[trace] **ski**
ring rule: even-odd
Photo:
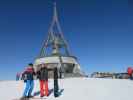
[[[14,98],[16,99],[11,99],[14,100],[30,100],[30,98]]]
[[[46,100],[48,98],[44,97],[33,97],[28,100]]]

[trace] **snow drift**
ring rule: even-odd
[[[72,78],[68,79],[65,79],[59,80],[60,88],[60,90],[63,90],[59,98],[54,98],[53,93],[51,93],[47,99],[50,100],[133,100],[133,81],[129,80],[110,79],[103,79],[85,78]],[[20,98],[22,96],[23,92],[24,85],[23,81],[1,81],[0,84],[0,100],[12,100],[16,98]],[[35,81],[35,88],[34,86],[33,94],[39,92],[39,82],[37,81]],[[49,81],[49,89],[52,90],[53,88],[53,81],[51,78]],[[39,97],[39,94],[36,94],[36,97]],[[30,100],[32,100],[31,98]]]

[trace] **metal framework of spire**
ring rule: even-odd
[[[46,48],[50,47],[51,46],[53,50],[55,50],[56,53],[60,51],[59,49],[62,48],[64,48],[65,52],[65,53],[68,57],[70,54],[68,47],[69,49],[67,42],[64,37],[61,27],[59,22],[58,17],[57,11],[56,2],[54,2],[54,8],[52,22],[49,28],[48,32],[48,36],[46,40],[45,40],[41,49],[41,51],[39,57],[43,57],[48,55],[46,55],[47,51],[46,53]],[[58,31],[58,33],[55,32],[54,27],[56,27]]]

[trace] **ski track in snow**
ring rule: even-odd
[[[63,90],[60,96],[61,97],[55,98],[52,91],[49,97],[44,97],[43,99],[39,99],[40,97],[40,95],[38,95],[39,89],[39,81],[37,80],[36,79],[34,89],[32,94],[36,93],[37,95],[33,98],[35,99],[28,99],[31,100],[133,100],[133,81],[122,79],[124,80],[116,79],[103,79],[85,78],[71,78],[67,79],[63,79],[59,80],[59,84],[60,90]],[[0,100],[13,100],[18,99],[22,96],[25,84],[24,85],[23,81],[1,81],[0,84]],[[49,89],[53,89],[53,81],[51,78],[49,81]]]

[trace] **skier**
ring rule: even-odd
[[[128,67],[127,72],[129,76],[130,79],[133,80],[133,69],[130,67]]]
[[[48,72],[47,65],[46,64],[43,64],[42,63],[41,68],[37,73],[37,77],[39,78],[40,84],[40,97],[47,96],[48,96]],[[45,91],[45,96],[44,94]]]
[[[33,65],[31,62],[26,69],[22,74],[22,78],[26,84],[25,90],[24,91],[22,99],[23,98],[29,98],[33,96],[31,95],[34,85],[34,78],[33,78],[35,74],[33,67]]]
[[[58,93],[59,88],[58,83],[58,70],[56,66],[54,69],[54,97],[58,97],[59,95],[59,91]]]
[[[17,73],[16,76],[16,80],[17,82],[20,78],[20,73]]]

